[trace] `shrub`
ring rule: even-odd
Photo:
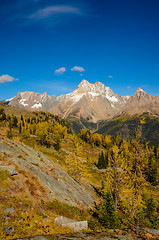
[[[59,202],[58,200],[55,200],[51,202],[49,201],[47,204],[47,209],[54,211],[57,215],[63,215],[64,217],[73,218],[73,219],[76,218],[82,217],[84,215],[84,211],[74,206],[69,205],[64,203]]]

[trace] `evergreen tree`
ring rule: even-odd
[[[12,116],[12,125],[13,127],[17,127],[18,121],[17,117],[16,116]]]
[[[55,150],[58,151],[61,149],[60,142],[61,144],[61,139],[59,135],[55,135],[53,139],[54,139],[54,141],[53,145]]]
[[[103,151],[100,153],[99,154],[97,166],[99,169],[104,169],[105,168],[104,159],[104,155]]]
[[[156,214],[155,216],[156,205],[152,196],[151,194],[150,198],[148,198],[144,196],[143,199],[145,201],[145,205],[144,212],[145,213],[144,220],[147,220],[145,221],[148,226],[148,227],[153,228],[155,228],[157,224],[157,222],[159,219],[158,220]],[[147,221],[148,219],[148,223]]]
[[[107,168],[109,163],[109,156],[108,152],[109,151],[105,152],[105,161],[104,159],[105,163],[105,168]]]
[[[108,187],[111,191],[113,195],[115,202],[115,208],[116,210],[119,206],[121,191],[121,189],[124,183],[125,179],[126,172],[124,169],[125,159],[121,158],[120,154],[119,149],[115,144],[110,150],[109,153],[110,157],[109,158],[109,165],[107,169],[106,173],[104,173],[104,178],[105,186],[103,190],[103,192],[107,191],[107,189]]]
[[[108,166],[108,152],[105,153],[105,155],[103,151],[100,153],[99,154],[97,166],[99,169],[106,169]]]
[[[6,120],[6,116],[5,111],[2,107],[0,110],[0,120]]]
[[[21,133],[22,129],[21,123],[20,121],[19,128],[19,133]]]
[[[115,205],[113,197],[111,192],[109,191],[108,191],[104,194],[103,198],[103,202],[102,205],[99,206],[99,213],[100,211],[101,210],[103,211],[100,213],[99,214],[99,219],[103,226],[105,226],[107,228],[114,228],[119,226],[120,224],[120,222],[117,216],[115,209]]]
[[[132,142],[132,149],[131,164],[127,169],[129,176],[129,181],[128,181],[131,194],[130,202],[129,202],[131,210],[130,213],[134,220],[134,226],[136,233],[138,233],[143,216],[142,215],[143,210],[144,206],[142,195],[145,191],[145,187],[148,185],[144,176],[144,170],[146,162],[145,153],[142,145],[140,142],[141,135],[142,131],[142,124],[139,122],[138,126],[135,132],[135,138]]]
[[[149,182],[153,185],[155,185],[153,186],[157,185],[157,161],[155,157],[151,154],[148,160],[148,163],[146,167],[146,172],[145,174],[148,182]]]

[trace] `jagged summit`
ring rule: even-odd
[[[79,93],[86,93],[93,96],[102,96],[109,99],[111,101],[118,101],[114,99],[116,98],[115,97],[111,99],[112,96],[115,95],[117,96],[118,95],[114,93],[110,88],[105,86],[103,83],[99,82],[97,82],[94,84],[89,83],[87,80],[83,79],[76,89],[71,93],[67,95],[77,95]]]
[[[134,93],[137,94],[146,93],[144,90],[139,87],[138,87],[137,91]]]
[[[93,88],[93,84],[89,83],[87,80],[83,79],[76,89],[83,89],[85,91],[92,90]]]
[[[144,90],[139,87],[138,88],[136,92],[144,92]]]
[[[42,94],[28,91],[24,92],[18,92],[17,96],[14,97],[3,102],[9,105],[33,111],[37,110],[41,110],[50,112],[59,115],[64,118],[70,118],[74,117],[80,119],[82,118],[88,121],[93,122],[97,122],[98,120],[102,120],[109,119],[121,113],[128,114],[140,113],[145,112],[152,112],[156,113],[159,112],[159,96],[152,96],[143,91],[141,88],[138,88],[134,95],[130,96],[126,96],[122,97],[112,91],[111,89],[100,82],[97,82],[93,84],[90,83],[86,80],[84,78],[74,91],[68,94],[64,94],[58,97],[54,96],[56,95],[49,96],[46,92]]]
[[[147,93],[142,89],[139,87],[135,93],[135,94],[129,97],[125,105],[121,111],[120,114],[129,114],[127,115],[141,114],[145,112],[148,112],[152,114],[157,115],[159,114],[159,96],[153,96]]]
[[[58,97],[54,96],[50,96],[46,93],[41,94],[27,91],[22,93],[20,92],[13,98],[9,101],[9,105],[33,111],[36,110],[41,110],[48,111],[55,114],[59,115],[64,118],[74,117],[83,118],[89,121],[97,122],[96,121],[109,118],[115,115],[116,112],[121,109],[121,107],[125,104],[125,100],[120,96],[112,91],[109,87],[106,87],[102,82],[97,82],[94,84],[89,83],[87,80],[83,79],[76,89],[71,93],[62,95]]]
[[[86,80],[84,78],[79,85],[78,87],[82,86],[82,87],[91,85],[93,85]]]

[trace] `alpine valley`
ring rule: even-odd
[[[100,83],[91,84],[84,79],[72,93],[58,97],[50,96],[46,93],[42,94],[31,92],[19,92],[18,95],[9,100],[5,100],[0,103],[0,240],[22,239],[26,240],[31,239],[39,240],[54,239],[73,239],[80,240],[84,239],[103,240],[123,239],[128,240],[142,239],[149,240],[158,239],[159,233],[159,147],[159,119],[158,115],[159,97],[149,95],[139,88],[133,96],[127,97],[122,97],[115,93],[108,87]],[[77,232],[82,229],[85,232]]]
[[[103,134],[118,135],[122,137],[131,138],[140,118],[144,119],[144,123],[142,129],[142,139],[150,142],[154,145],[159,145],[159,96],[153,96],[147,93],[140,88],[139,87],[133,96],[120,96],[112,91],[110,88],[99,82],[92,84],[85,80],[82,80],[78,87],[71,93],[62,95],[57,97],[55,95],[49,96],[46,92],[42,94],[28,91],[24,92],[18,92],[18,94],[10,99],[3,100],[4,103],[17,108],[25,109],[31,111],[44,111],[52,113],[70,121],[75,132],[78,133],[83,128],[87,128],[93,132],[97,132]]]

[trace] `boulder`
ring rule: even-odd
[[[10,208],[5,209],[5,212],[9,214],[11,214],[15,212],[15,209],[12,207]]]
[[[8,235],[13,232],[14,232],[14,227],[12,226],[10,226],[6,228],[6,234]]]
[[[63,217],[64,216],[59,216],[61,217],[57,217],[55,220],[55,223],[60,226],[67,228],[69,228],[75,231],[87,230],[88,229],[88,225],[87,221],[77,221]]]
[[[11,176],[17,175],[17,171],[15,167],[13,166],[1,166],[0,164],[0,170],[6,170],[9,174]]]

